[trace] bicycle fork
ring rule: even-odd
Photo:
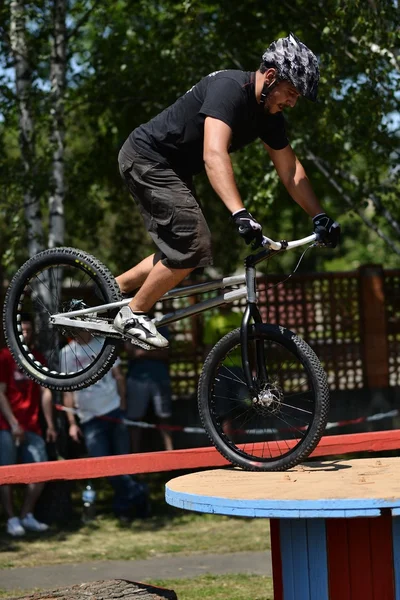
[[[257,305],[256,284],[256,267],[246,264],[246,283],[248,294],[247,305],[242,320],[240,331],[242,358],[242,364],[246,383],[252,397],[256,397],[259,392],[259,387],[256,382],[267,382],[268,378],[266,367],[264,347],[262,340],[256,340],[255,345],[255,349],[256,355],[253,364],[257,368],[256,377],[253,376],[250,363],[249,348],[249,329],[250,319],[253,319],[255,324],[263,322]]]

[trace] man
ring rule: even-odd
[[[340,227],[324,213],[302,166],[287,140],[282,112],[285,107],[294,107],[300,95],[315,102],[319,79],[319,70],[316,56],[297,38],[292,34],[272,43],[263,55],[260,68],[255,73],[231,70],[215,72],[202,79],[172,105],[150,121],[132,132],[120,151],[118,167],[137,203],[150,235],[162,253],[150,256],[116,279],[123,294],[141,287],[128,306],[123,307],[115,319],[114,326],[136,344],[163,347],[169,343],[156,329],[147,313],[159,298],[179,283],[196,268],[210,265],[212,261],[210,232],[193,192],[192,177],[205,168],[210,183],[230,212],[239,234],[255,248],[261,245],[263,239],[261,225],[245,209],[236,185],[229,153],[245,146],[257,138],[261,139],[283,183],[292,197],[313,219],[314,229],[326,245],[333,247],[338,243]]]
[[[69,424],[69,434],[74,441],[78,443],[83,436],[89,456],[94,457],[128,454],[130,450],[129,432],[126,426],[122,421],[122,409],[125,410],[126,400],[125,379],[118,361],[114,366],[102,379],[85,389],[75,392],[64,392],[64,405],[68,408],[76,408],[80,422],[79,426],[72,411],[67,413]],[[114,490],[113,509],[116,516],[122,523],[129,523],[133,516],[144,517],[148,516],[149,510],[149,502],[146,486],[136,481],[129,475],[117,475],[108,478]],[[76,340],[72,341],[61,350],[61,364],[65,365],[67,373],[75,368],[85,368],[91,361],[91,354],[99,354],[102,344],[100,338],[93,337],[89,332],[82,330]]]
[[[47,425],[46,438],[48,442],[54,442],[57,436],[53,420],[52,397],[50,390],[41,387],[26,376],[17,366],[9,350],[5,348],[0,351],[0,466],[16,464],[19,458],[21,463],[43,462],[48,460],[45,443],[42,434],[39,417],[41,402],[44,417]],[[35,506],[44,487],[44,483],[28,484],[24,502],[21,511],[21,518],[15,517],[12,498],[12,488],[7,485],[0,486],[0,494],[3,505],[8,518],[6,527],[7,533],[13,536],[23,536],[26,530],[37,532],[43,532],[49,529],[47,525],[38,521],[33,515]],[[26,344],[37,359],[44,363],[44,359],[35,349],[32,343],[33,331],[32,323],[28,317],[23,315],[21,325],[23,338]]]

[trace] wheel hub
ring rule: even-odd
[[[284,396],[281,388],[278,384],[265,383],[262,387],[255,398],[253,398],[253,407],[259,415],[266,416],[275,413],[280,409],[280,406]]]

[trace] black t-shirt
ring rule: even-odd
[[[202,79],[174,103],[148,122],[135,129],[129,137],[129,141],[137,152],[156,162],[169,165],[182,176],[190,176],[204,170],[203,153],[204,131],[204,121],[207,116],[216,118],[226,123],[232,130],[233,134],[229,152],[235,151],[247,145],[258,137],[275,150],[288,146],[283,115],[279,113],[270,115],[258,104],[255,95],[255,73],[236,70],[226,70],[212,73]]]

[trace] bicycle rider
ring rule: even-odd
[[[210,183],[229,211],[239,234],[255,248],[262,244],[262,225],[245,209],[236,185],[229,153],[243,147],[258,138],[262,140],[280,178],[291,196],[312,218],[314,230],[329,247],[336,247],[340,234],[340,226],[325,214],[300,163],[286,138],[283,109],[295,106],[300,95],[314,102],[317,97],[319,70],[317,58],[295,35],[291,34],[272,43],[264,53],[260,67],[256,72],[228,70],[214,72],[203,78],[173,104],[148,122],[136,128],[124,143],[118,157],[120,172],[137,204],[149,233],[159,250],[116,278],[122,293],[128,293],[140,287],[128,306],[122,307],[114,321],[115,328],[129,338],[135,338],[155,347],[168,346],[167,340],[158,332],[147,313],[164,294],[178,284],[196,268],[212,264],[211,235],[193,190],[192,177],[205,168]]]

